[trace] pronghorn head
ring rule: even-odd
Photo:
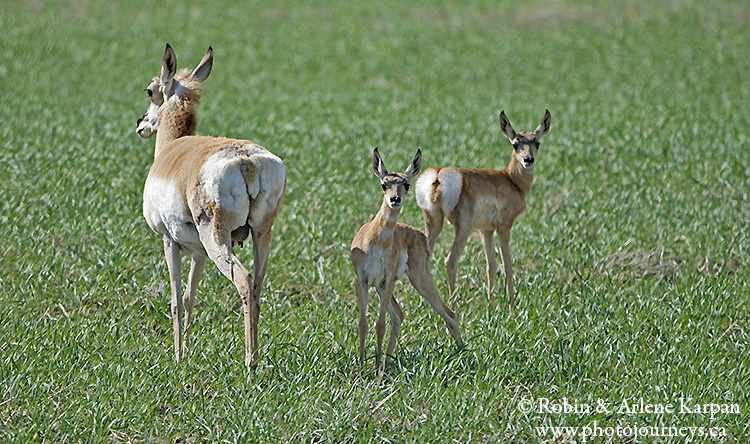
[[[541,122],[534,132],[523,131],[519,133],[515,132],[503,110],[500,115],[500,123],[503,134],[511,141],[514,150],[513,157],[526,169],[533,169],[536,154],[540,145],[540,140],[550,129],[551,116],[549,110],[547,110]]]
[[[160,77],[155,77],[145,90],[150,100],[149,106],[145,114],[138,119],[136,132],[143,138],[149,138],[158,132],[159,124],[159,111],[165,103],[175,96],[198,102],[201,92],[200,84],[207,79],[211,71],[213,59],[213,51],[211,46],[199,64],[191,74],[187,69],[178,73],[176,69],[176,56],[171,46],[167,42],[165,50]]]
[[[145,114],[137,120],[137,127],[136,132],[143,138],[149,138],[156,134],[158,127],[158,112],[161,106],[164,102],[163,94],[160,87],[160,77],[154,77],[152,82],[145,90],[147,93],[151,102]]]
[[[418,175],[421,168],[421,150],[418,149],[411,162],[404,173],[389,173],[386,168],[380,155],[376,147],[373,152],[373,167],[375,174],[381,179],[381,184],[384,194],[384,201],[392,210],[400,210],[403,204],[403,198],[409,190],[412,179]]]

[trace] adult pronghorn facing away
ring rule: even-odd
[[[196,289],[208,256],[237,288],[243,302],[245,331],[246,365],[258,358],[257,328],[259,313],[259,298],[269,256],[272,225],[282,203],[286,184],[285,167],[280,159],[262,147],[250,141],[194,135],[197,124],[195,107],[201,95],[200,83],[206,80],[212,68],[213,52],[210,48],[196,69],[176,72],[176,56],[168,43],[163,58],[161,76],[154,79],[147,89],[151,102],[148,111],[138,122],[137,133],[146,139],[156,133],[155,158],[145,183],[143,211],[145,219],[153,231],[162,236],[171,282],[175,356],[181,359],[183,342],[186,352],[189,348],[188,336]],[[246,241],[251,235],[253,243],[253,278],[234,253],[233,243]],[[181,291],[180,252],[193,255],[184,306]],[[183,309],[185,313],[185,331],[182,330]]]
[[[515,307],[510,246],[510,230],[515,220],[526,208],[525,200],[532,184],[535,158],[541,139],[550,129],[551,114],[547,109],[541,123],[534,132],[515,132],[503,111],[500,115],[501,131],[513,144],[513,151],[509,165],[504,170],[451,168],[428,168],[416,182],[416,201],[423,211],[430,251],[434,251],[435,242],[443,227],[445,216],[455,228],[455,239],[446,260],[449,288],[452,294],[455,288],[458,261],[467,243],[470,233],[474,228],[482,231],[487,264],[488,293],[492,293],[497,267],[493,244],[493,232],[498,233],[505,274],[510,311],[514,311]]]
[[[376,325],[377,345],[376,365],[379,366],[385,327],[386,309],[391,316],[391,333],[386,355],[391,356],[405,315],[393,295],[396,281],[405,273],[415,288],[443,318],[450,333],[458,345],[463,345],[455,314],[445,305],[439,294],[430,270],[430,252],[426,236],[419,229],[396,222],[412,179],[419,173],[421,162],[421,153],[419,149],[404,173],[388,173],[376,147],[373,153],[373,166],[375,174],[380,178],[384,193],[383,202],[374,219],[361,227],[351,244],[351,259],[356,275],[355,289],[359,310],[360,365],[364,365],[364,347],[368,326],[366,315],[368,287],[375,287],[381,299],[379,315]]]

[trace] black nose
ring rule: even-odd
[[[534,157],[528,156],[524,158],[524,162],[527,164],[533,164],[534,162]]]
[[[144,115],[137,119],[137,126],[139,126],[141,122],[145,119],[146,115],[144,113]]]
[[[394,196],[390,198],[390,202],[394,204],[399,204],[401,201],[401,197],[397,196]]]

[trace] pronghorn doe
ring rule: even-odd
[[[226,277],[237,287],[243,303],[245,331],[245,360],[247,365],[258,359],[258,341],[259,297],[269,257],[272,226],[282,202],[286,185],[285,167],[280,159],[262,147],[249,141],[195,135],[197,124],[195,107],[202,93],[200,85],[210,75],[213,59],[211,46],[193,73],[188,70],[176,71],[176,55],[168,43],[163,58],[161,76],[153,79],[147,90],[151,103],[145,115],[138,120],[137,134],[147,139],[156,133],[155,154],[144,188],[143,214],[150,228],[162,238],[171,281],[175,359],[180,360],[184,341],[185,352],[189,350],[189,332],[197,287],[209,256]],[[253,278],[234,253],[234,243],[246,241],[251,234],[253,245]],[[184,306],[181,291],[181,252],[192,255]],[[182,328],[183,310],[185,315],[184,332]]]
[[[386,353],[387,359],[391,356],[404,318],[404,313],[393,295],[395,284],[405,272],[414,287],[430,304],[444,320],[448,329],[458,346],[463,345],[456,316],[444,303],[439,294],[430,270],[430,252],[426,236],[421,230],[396,222],[412,179],[420,172],[421,150],[417,152],[404,173],[388,173],[376,147],[373,153],[373,170],[380,179],[384,195],[382,204],[374,219],[361,227],[351,244],[351,259],[356,275],[355,289],[359,310],[360,365],[364,366],[364,348],[368,326],[366,315],[368,287],[375,287],[381,299],[379,315],[376,325],[377,345],[376,366],[379,367],[385,326],[386,308],[391,318],[391,333]]]
[[[445,216],[455,228],[455,240],[445,261],[447,270],[450,294],[454,293],[458,261],[466,245],[471,231],[475,229],[481,230],[487,264],[488,294],[492,293],[497,267],[493,243],[493,232],[498,233],[503,264],[506,277],[507,293],[511,312],[515,310],[515,304],[510,247],[510,230],[515,220],[526,208],[525,200],[532,184],[535,158],[541,139],[550,129],[551,114],[547,109],[541,123],[534,132],[515,132],[504,112],[500,114],[500,124],[502,132],[512,142],[513,150],[510,162],[504,170],[451,168],[428,168],[417,180],[415,193],[417,202],[423,213],[430,250],[434,252],[435,241],[442,230]]]

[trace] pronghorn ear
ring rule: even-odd
[[[404,174],[407,176],[408,180],[411,180],[418,175],[421,169],[421,151],[419,148],[411,162],[407,168]]]
[[[210,45],[208,50],[199,64],[195,69],[191,75],[191,77],[201,83],[207,79],[210,73],[212,68],[213,56],[213,51]]]
[[[385,176],[389,174],[380,156],[377,148],[375,148],[373,152],[373,168],[376,175],[382,180]]]
[[[512,141],[512,140],[516,138],[517,134],[511,125],[503,110],[500,115],[499,118],[502,133]]]
[[[550,130],[551,115],[548,109],[546,112],[540,125],[536,128],[535,133],[538,140],[543,136]]]
[[[171,46],[167,42],[166,46],[165,51],[163,58],[163,62],[160,79],[163,87],[165,90],[169,90],[169,87],[176,73],[176,56]]]

